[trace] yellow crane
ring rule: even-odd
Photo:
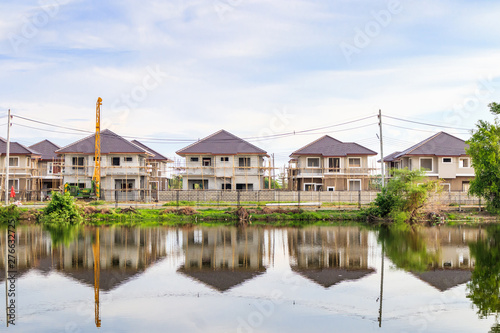
[[[97,199],[101,198],[100,197],[100,191],[101,169],[101,150],[100,127],[100,107],[102,104],[102,98],[98,97],[96,104],[96,122],[95,145],[95,162],[93,178],[92,179],[94,183],[95,187],[95,194]]]
[[[101,323],[99,307],[100,280],[100,247],[99,230],[97,227],[96,234],[96,241],[92,245],[93,252],[94,258],[94,285],[95,307],[95,321],[96,327],[101,327]]]

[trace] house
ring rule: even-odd
[[[359,279],[369,275],[375,272],[369,263],[369,235],[368,231],[353,227],[332,228],[326,227],[320,228],[292,229],[287,230],[287,235],[290,264],[293,271],[322,286],[328,288],[343,281],[351,281]]]
[[[42,155],[38,161],[37,179],[38,183],[37,187],[40,191],[42,200],[48,196],[51,191],[56,191],[61,190],[62,172],[62,158],[56,154],[56,150],[60,149],[61,147],[48,140],[44,140],[28,147],[38,152]]]
[[[262,230],[254,229],[239,229],[224,227],[221,228],[194,229],[183,232],[183,251],[185,255],[184,263],[177,271],[190,278],[198,281],[220,292],[224,292],[264,273],[266,268],[263,262],[264,244],[264,234]]]
[[[9,181],[6,192],[10,194],[10,190],[13,186],[16,194],[15,199],[22,200],[37,200],[37,183],[36,179],[38,167],[37,166],[41,154],[34,150],[16,142],[10,142],[9,171]],[[5,189],[6,163],[6,155],[7,141],[0,137],[0,142],[1,190],[2,188],[1,195],[4,199]]]
[[[145,200],[150,194],[149,175],[146,164],[146,160],[154,155],[148,151],[107,129],[101,132],[101,198],[105,200],[116,200],[120,201],[137,200]],[[64,161],[64,166],[62,172],[64,184],[68,183],[73,186],[78,186],[82,188],[90,188],[94,170],[95,133],[85,138],[64,147],[56,151]]]
[[[348,142],[342,142],[332,137],[326,135],[295,151],[290,155],[291,159],[289,165],[288,184],[290,190],[309,191],[348,191],[369,190],[371,174],[374,169],[368,166],[368,157],[376,155],[377,153],[356,143]]]
[[[144,149],[153,155],[146,159],[146,163],[148,170],[150,174],[150,182],[152,191],[152,195],[156,198],[158,197],[158,191],[168,190],[169,182],[171,177],[171,173],[169,169],[168,164],[173,163],[173,161],[152,149],[140,142],[136,140],[132,140],[131,142],[136,145]]]
[[[383,158],[386,169],[386,177],[390,177],[390,170],[407,168],[411,170],[423,169],[429,179],[442,179],[445,190],[450,191],[468,191],[470,181],[474,176],[474,170],[472,166],[470,157],[467,155],[465,150],[468,146],[465,141],[442,131],[432,136],[401,152],[395,152]]]
[[[264,158],[269,157],[265,151],[242,139],[224,130],[221,130],[178,151],[177,154],[185,158],[186,162],[185,172],[183,175],[183,190],[202,189],[247,190],[259,190],[264,189],[264,179],[265,171]]]

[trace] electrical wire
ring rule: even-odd
[[[401,121],[418,124],[423,125],[436,127],[443,128],[447,128],[459,130],[465,130],[469,131],[473,129],[465,128],[454,127],[450,126],[440,125],[431,124],[423,122],[418,121],[414,121],[400,118],[386,115],[383,115],[383,117],[384,117]]]

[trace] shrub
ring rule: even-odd
[[[19,210],[16,205],[9,205],[11,206],[0,207],[0,223],[5,223],[13,219],[17,221],[19,218],[20,214]]]
[[[51,223],[56,222],[58,223],[71,224],[83,221],[82,220],[82,216],[75,202],[75,198],[74,198],[68,193],[63,194],[56,192],[52,192],[52,198],[47,206],[44,211],[44,216],[42,220],[46,223]]]

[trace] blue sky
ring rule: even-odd
[[[244,138],[250,138],[327,126],[375,114],[381,109],[385,114],[413,120],[461,128],[472,128],[478,119],[493,120],[487,110],[487,103],[500,100],[500,36],[496,22],[500,11],[500,3],[493,1],[356,1],[241,0],[107,1],[48,0],[44,1],[1,1],[0,11],[7,14],[0,23],[0,117],[10,108],[14,114],[70,127],[94,130],[96,97],[103,97],[102,116],[104,126],[122,135],[187,140],[183,142],[144,142],[165,155],[175,157],[175,151],[222,128]],[[291,152],[325,134],[343,141],[353,141],[379,152],[376,121],[375,117],[369,120],[334,128],[271,140],[254,138],[251,142],[276,155],[278,165],[283,165]],[[406,148],[442,129],[388,120],[384,130],[386,153]],[[62,146],[83,137],[77,133],[55,133],[55,129],[16,119],[11,133],[14,140],[28,145],[47,138]],[[465,130],[446,129],[464,139],[468,137]],[[0,118],[0,136],[5,136],[5,118]],[[36,126],[45,130],[27,128],[20,125]],[[409,127],[418,130],[410,130],[390,125]]]

